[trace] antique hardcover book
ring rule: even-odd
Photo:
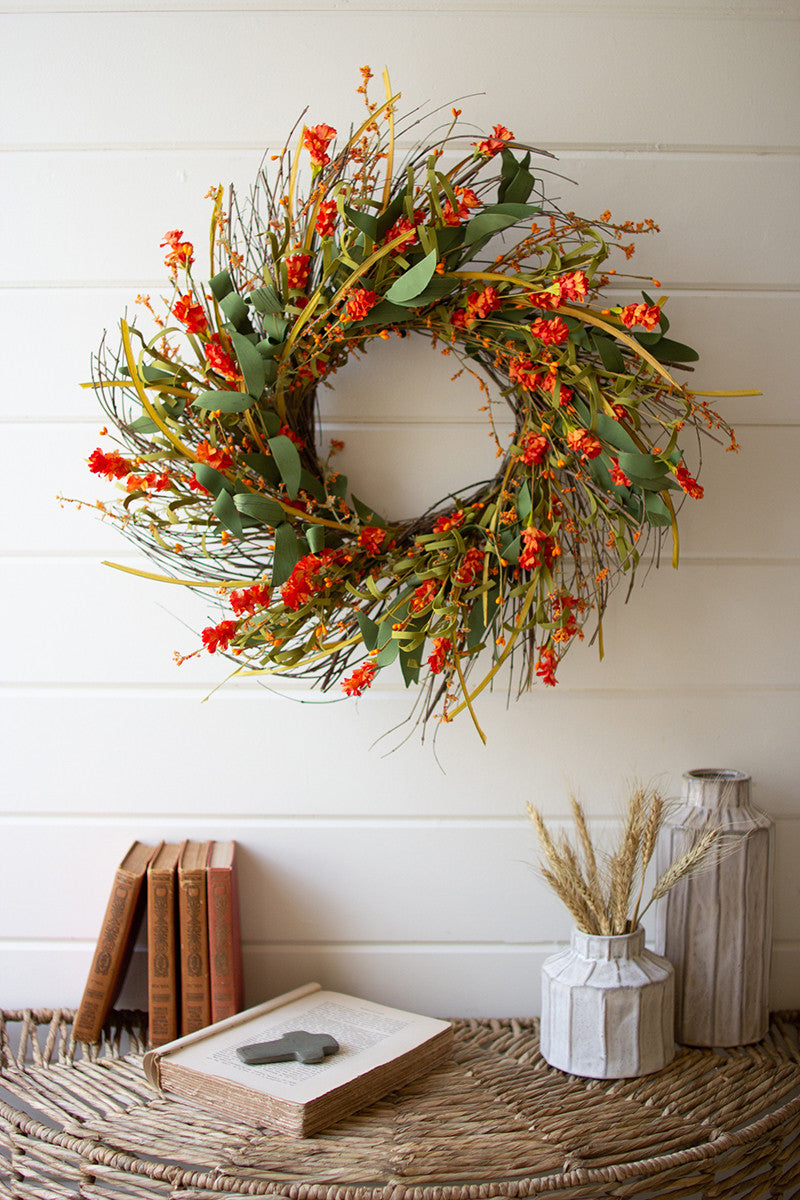
[[[211,842],[184,841],[181,846],[178,869],[181,1034],[189,1034],[210,1024],[211,1014],[208,940],[207,885],[206,869]]]
[[[449,1053],[454,1032],[450,1023],[377,1004],[363,999],[323,989],[314,982],[144,1055],[144,1069],[150,1083],[161,1091],[231,1115],[247,1123],[276,1130],[294,1137],[308,1136],[354,1112],[439,1065]],[[279,1040],[298,1030],[335,1039],[338,1049],[318,1062],[284,1061],[247,1065],[237,1052],[242,1047]]]
[[[176,842],[163,845],[150,861],[147,872],[148,993],[149,1037],[151,1046],[160,1046],[180,1036],[179,1015],[179,991],[180,979],[177,932],[177,865],[181,847]]]
[[[89,974],[73,1026],[75,1040],[93,1043],[99,1041],[104,1022],[113,1003],[121,989],[143,913],[145,896],[144,882],[148,864],[156,849],[137,841],[132,844],[116,871]]]
[[[212,843],[207,870],[207,896],[209,939],[209,961],[211,1000],[211,1020],[215,1023],[239,1012],[243,1007],[243,976],[238,885],[235,841]]]

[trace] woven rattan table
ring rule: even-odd
[[[296,1140],[250,1127],[153,1094],[140,1069],[145,1026],[143,1014],[117,1013],[103,1045],[90,1053],[70,1041],[70,1011],[4,1013],[0,1019],[0,1195],[22,1200],[161,1197],[201,1200],[224,1193],[288,1197],[292,1200],[477,1200],[554,1193],[563,1198],[648,1197],[756,1198],[800,1196],[800,1013],[776,1014],[767,1039],[756,1046],[727,1052],[682,1049],[671,1066],[653,1076],[615,1083],[578,1080],[547,1067],[539,1053],[535,1020],[457,1020],[455,1049],[448,1064],[314,1139]]]

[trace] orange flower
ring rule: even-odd
[[[193,243],[183,242],[183,230],[170,230],[165,235],[165,239],[159,246],[164,247],[169,247],[169,252],[165,257],[165,262],[174,278],[179,267],[187,269],[193,261]]]
[[[542,679],[543,683],[549,686],[556,686],[557,682],[555,675],[555,670],[558,663],[558,659],[554,651],[548,648],[541,651],[540,656],[535,665],[535,673]]]
[[[631,482],[619,464],[617,456],[611,456],[612,468],[610,472],[611,477],[614,483],[620,486],[631,486]]]
[[[469,217],[470,210],[480,206],[481,202],[474,190],[456,186],[454,192],[458,208],[454,209],[450,201],[446,200],[442,208],[442,212],[445,222],[448,226],[456,226]]]
[[[549,444],[545,436],[529,433],[523,440],[521,444],[522,452],[520,457],[522,462],[527,465],[541,464],[545,459],[547,455]]]
[[[452,529],[458,528],[463,522],[464,518],[464,514],[463,510],[456,510],[448,514],[444,514],[437,519],[433,527],[432,532],[436,533],[447,532]]]
[[[318,211],[315,223],[315,230],[319,237],[323,237],[332,236],[335,231],[335,225],[337,213],[337,206],[335,201],[331,200],[321,202]]]
[[[207,329],[207,319],[202,306],[198,303],[193,303],[193,297],[191,293],[187,293],[174,304],[171,310],[176,319],[185,325],[188,333],[201,333]]]
[[[556,278],[554,282],[558,284],[560,301],[567,299],[578,303],[587,296],[589,291],[589,281],[585,273],[579,270]]]
[[[481,155],[488,158],[492,157],[504,149],[506,142],[514,139],[514,134],[502,125],[496,124],[493,128],[491,136],[477,143],[472,143],[476,148],[476,154]]]
[[[376,667],[370,663],[366,663],[352,672],[348,677],[341,682],[342,688],[348,696],[360,696],[364,690],[370,687],[377,672]]]
[[[346,317],[351,320],[364,319],[381,298],[373,291],[362,288],[352,290],[345,306]]]
[[[470,295],[468,300],[467,315],[468,322],[477,319],[484,319],[501,307],[501,300],[495,288],[491,285],[486,287],[479,293],[475,292]]]
[[[256,609],[269,606],[271,597],[271,590],[266,584],[260,583],[239,591],[232,592],[229,597],[230,604],[237,616],[254,613]]]
[[[288,284],[289,290],[303,290],[308,282],[310,255],[297,253],[286,257],[285,261],[287,269]]]
[[[159,475],[155,472],[150,472],[140,476],[129,475],[126,481],[126,489],[129,493],[141,490],[151,492],[162,492],[171,486],[171,477],[165,472]]]
[[[527,356],[521,355],[509,361],[509,377],[511,381],[518,383],[526,390],[532,391],[541,383],[541,372],[535,371],[532,361]]]
[[[326,124],[321,124],[305,129],[303,135],[303,146],[309,150],[312,164],[318,170],[330,162],[330,158],[327,152],[328,145],[336,136],[336,129]]]
[[[704,494],[704,489],[690,473],[683,463],[680,463],[675,471],[676,478],[683,491],[692,498],[702,499]]]
[[[231,357],[221,347],[219,334],[215,333],[204,346],[204,353],[210,368],[218,374],[229,380],[238,379],[238,370]]]
[[[360,530],[357,541],[358,546],[366,551],[369,555],[376,556],[382,553],[383,546],[386,536],[386,530],[380,527],[366,526]]]
[[[440,673],[444,669],[448,655],[452,649],[452,642],[446,637],[435,638],[433,644],[433,650],[428,659],[427,664],[430,668],[432,674]]]
[[[437,594],[440,588],[440,582],[436,579],[427,579],[416,588],[410,603],[410,607],[411,611],[417,613],[426,607],[434,598]]]
[[[93,473],[104,476],[107,480],[119,479],[129,474],[134,468],[133,463],[124,457],[116,450],[106,453],[98,448],[93,451],[88,460],[89,470]]]
[[[229,468],[233,465],[233,460],[228,452],[217,447],[211,447],[207,441],[201,441],[195,449],[195,454],[200,461],[206,463],[217,470],[223,471]]]
[[[458,568],[453,575],[453,582],[462,587],[471,587],[474,583],[483,566],[485,553],[481,548],[473,547],[467,550]]]
[[[532,335],[547,345],[558,345],[566,341],[569,335],[569,329],[565,322],[559,317],[547,319],[539,317],[534,320],[530,327]]]
[[[625,326],[630,328],[634,325],[641,325],[647,330],[652,330],[658,325],[661,319],[661,311],[658,305],[649,306],[644,303],[626,305],[619,313],[620,319]]]
[[[579,454],[591,459],[598,457],[602,451],[602,443],[597,436],[584,429],[577,429],[567,432],[567,441],[570,448],[575,454]]]
[[[519,566],[526,570],[534,569],[544,566],[549,570],[552,564],[555,553],[555,544],[552,538],[534,526],[530,526],[523,530],[522,539],[524,546],[519,558]]]
[[[227,649],[237,630],[237,620],[225,620],[217,625],[205,628],[202,632],[202,641],[209,653],[215,653],[218,649],[223,651]]]

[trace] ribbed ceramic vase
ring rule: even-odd
[[[676,979],[676,1037],[679,1043],[696,1046],[735,1046],[758,1041],[766,1035],[769,1021],[769,983],[772,937],[772,882],[774,858],[774,825],[770,817],[750,804],[750,776],[728,769],[701,769],[685,774],[682,804],[666,821],[656,855],[659,872],[684,851],[690,836],[707,827],[722,826],[725,835],[718,849],[713,847],[704,868],[682,880],[658,903],[656,949],[674,964]]]
[[[570,1074],[601,1079],[633,1077],[648,1074],[666,1066],[674,1056],[674,1003],[673,970],[669,962],[646,949],[643,927],[621,936],[602,936],[573,931],[570,947],[546,959],[542,971],[542,1008],[539,1047],[547,1063]]]

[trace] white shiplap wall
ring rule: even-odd
[[[795,347],[800,308],[797,237],[800,7],[795,3],[470,0],[417,4],[378,0],[4,0],[0,5],[0,143],[5,215],[0,294],[3,502],[0,506],[3,784],[0,814],[0,1006],[77,1003],[114,865],[132,838],[235,837],[241,844],[249,1001],[310,979],[434,1013],[536,1013],[540,960],[568,935],[568,921],[530,870],[536,847],[522,812],[529,796],[553,818],[565,815],[567,786],[579,787],[600,830],[609,824],[622,783],[636,773],[676,790],[686,768],[731,765],[753,774],[755,799],[779,820],[774,1005],[800,1006],[800,738],[798,474],[800,427]],[[134,561],[113,529],[56,502],[56,493],[92,499],[99,487],[84,467],[101,423],[94,399],[79,390],[92,348],[138,291],[160,292],[162,231],[176,226],[203,242],[209,184],[252,178],[264,146],[279,144],[301,109],[342,129],[357,115],[357,70],[387,66],[410,106],[480,92],[460,105],[482,129],[500,120],[522,137],[559,154],[570,208],[659,221],[663,235],[642,243],[634,268],[661,278],[676,333],[702,351],[697,387],[761,387],[762,398],[722,401],[740,436],[741,456],[708,453],[702,474],[706,500],[683,507],[681,570],[664,566],[608,614],[604,662],[586,645],[567,656],[556,692],[538,690],[507,709],[502,689],[479,706],[489,745],[483,749],[467,719],[441,730],[436,745],[375,740],[407,715],[409,696],[385,676],[361,702],[326,703],[296,687],[286,700],[245,684],[204,699],[223,671],[208,655],[176,669],[171,651],[190,648],[206,613],[201,601],[108,570],[100,560]],[[449,384],[447,365],[423,346],[379,347],[341,378],[329,406],[330,431],[345,438],[351,482],[409,512],[435,497],[426,475],[461,484],[479,476],[491,452],[469,387]]]

